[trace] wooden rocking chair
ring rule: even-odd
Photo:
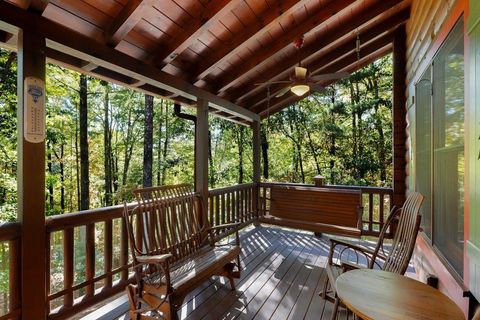
[[[376,247],[373,250],[360,244],[334,238],[330,239],[331,245],[326,269],[328,277],[325,282],[324,289],[320,294],[321,297],[334,303],[331,319],[336,319],[339,304],[340,300],[336,293],[335,282],[339,275],[347,271],[360,268],[368,268],[373,269],[375,266],[383,270],[392,272],[403,275],[407,269],[409,264],[420,225],[421,217],[419,214],[419,210],[424,198],[419,192],[411,192],[407,198],[404,204],[401,208],[393,208],[387,219],[380,233]],[[384,249],[384,241],[388,230],[394,226],[392,224],[398,216],[398,222],[393,239],[388,249]],[[352,253],[352,250],[356,257],[356,262],[342,261],[343,254],[348,253]],[[362,266],[358,264],[360,255],[366,259],[366,266]],[[334,259],[335,252],[338,252],[338,259]]]

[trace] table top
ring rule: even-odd
[[[465,320],[464,314],[456,304],[440,291],[423,283],[410,278],[389,272],[378,270],[361,269],[346,272],[338,277],[336,283],[337,294],[345,305],[359,316],[366,320],[399,319],[403,320],[414,319],[431,320],[446,319],[453,320],[460,319]]]

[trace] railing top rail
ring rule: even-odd
[[[107,221],[117,218],[122,217],[123,205],[117,205],[115,206],[99,208],[76,212],[63,214],[46,218],[46,226],[47,232],[52,232],[80,226],[82,226],[98,222]],[[129,209],[134,207],[135,203],[128,204]]]
[[[230,192],[240,190],[247,189],[255,186],[255,183],[243,183],[245,184],[240,184],[232,186],[230,186],[214,189],[209,190],[209,195],[216,195]]]
[[[8,241],[16,239],[20,237],[20,233],[21,229],[20,224],[19,222],[0,222],[0,241]]]
[[[310,187],[321,188],[344,189],[359,189],[366,193],[370,192],[381,193],[385,193],[385,194],[393,192],[392,188],[381,187],[365,186],[340,185],[325,185],[318,187],[313,184],[290,183],[280,182],[261,182],[260,185],[262,187],[288,186],[295,187]]]

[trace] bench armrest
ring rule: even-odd
[[[169,261],[174,256],[171,254],[162,254],[158,255],[139,255],[135,257],[138,263],[135,267],[137,270],[135,274],[137,278],[137,282],[140,283],[140,281],[153,285],[158,286],[163,283],[167,286],[167,290],[170,291],[171,289],[171,282]],[[156,276],[154,274],[160,274]]]
[[[214,243],[228,236],[233,233],[235,233],[235,242],[238,247],[240,244],[240,240],[238,231],[238,227],[243,223],[237,222],[233,223],[231,223],[223,224],[211,227],[206,230],[209,232],[211,245],[214,245]],[[220,237],[216,237],[213,233],[212,231],[217,230],[228,229],[232,229],[234,228],[236,229],[229,233],[225,235]]]
[[[150,256],[146,255],[138,256],[136,258],[139,263],[146,264],[156,264],[161,263],[159,264],[167,263],[173,257],[172,254],[163,254],[159,255],[154,255]]]
[[[215,226],[208,228],[209,231],[212,230],[224,229],[238,227],[242,224],[239,222],[235,222],[237,223],[231,223],[223,224]]]

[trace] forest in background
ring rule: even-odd
[[[49,63],[47,67],[46,89],[47,118],[46,157],[46,215],[53,215],[120,203],[124,199],[129,199],[129,190],[140,185],[157,185],[179,183],[193,183],[194,153],[194,126],[192,122],[175,117],[171,101],[152,97],[139,92],[84,75]],[[392,176],[392,65],[391,56],[386,56],[332,86],[320,94],[314,94],[262,121],[261,139],[263,181],[311,183],[315,175],[322,174],[330,184],[391,186]],[[17,143],[16,54],[0,49],[0,221],[16,220],[16,147]],[[252,132],[250,128],[210,116],[209,187],[214,188],[252,181]],[[195,108],[182,107],[182,112],[195,114]]]

